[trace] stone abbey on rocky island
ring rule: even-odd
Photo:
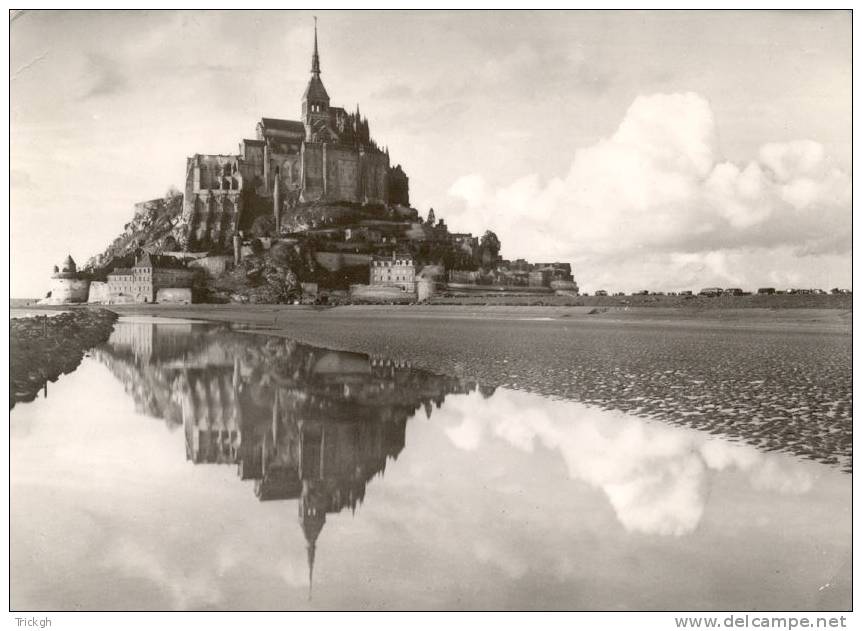
[[[183,208],[185,247],[228,246],[232,237],[255,217],[271,208],[278,233],[283,216],[299,202],[350,202],[364,204],[398,204],[409,206],[408,178],[399,165],[391,167],[388,149],[381,149],[370,135],[368,120],[361,115],[358,107],[352,113],[330,104],[330,98],[322,82],[316,23],[315,21],[311,76],[301,101],[302,121],[264,118],[257,124],[256,138],[241,140],[237,155],[196,154],[187,160]]]
[[[315,22],[310,77],[301,99],[301,121],[263,117],[257,125],[256,138],[240,140],[237,154],[196,154],[187,159],[183,192],[171,188],[165,196],[136,204],[133,218],[105,250],[91,258],[80,272],[66,264],[51,278],[50,302],[257,302],[344,300],[387,303],[429,300],[439,287],[467,293],[495,285],[535,293],[578,292],[568,263],[531,264],[522,259],[507,261],[500,256],[500,241],[490,229],[481,237],[468,233],[453,233],[431,207],[425,219],[410,204],[408,179],[400,165],[391,166],[389,152],[372,138],[366,117],[332,105],[322,81],[317,26]]]

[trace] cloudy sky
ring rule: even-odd
[[[323,79],[334,105],[362,108],[375,137],[410,174],[411,201],[424,215],[430,206],[456,231],[494,230],[502,240],[504,257],[572,261],[577,281],[587,290],[681,289],[708,286],[850,286],[851,20],[849,12],[389,12],[321,12],[319,16]],[[299,12],[192,12],[30,12],[16,18],[11,25],[11,296],[43,296],[51,267],[69,253],[81,263],[100,250],[124,228],[135,202],[161,196],[170,185],[182,186],[185,157],[195,153],[232,153],[261,116],[297,118],[310,64],[312,14]]]

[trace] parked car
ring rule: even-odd
[[[722,288],[716,287],[707,287],[709,288],[704,288],[700,291],[698,295],[710,297],[716,297],[722,295]]]
[[[606,290],[598,290],[593,294],[596,296],[607,296],[608,294]]]
[[[681,296],[692,296],[693,294],[694,293],[690,290],[682,290],[684,291],[680,291],[679,294]]]
[[[723,290],[722,295],[726,295],[739,296],[743,295],[743,292],[741,288],[728,288]]]
[[[775,288],[771,287],[763,287],[765,288],[760,288],[757,290],[757,294],[760,295],[772,295],[776,293],[776,292]]]

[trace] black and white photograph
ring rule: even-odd
[[[167,612],[185,628],[202,612],[273,612],[272,624],[291,624],[298,612],[572,612],[560,628],[573,629],[584,614],[599,628],[607,612],[654,614],[645,629],[852,627],[853,512],[852,305],[853,10],[293,9],[9,10],[9,365],[8,494],[9,627],[76,629],[101,617],[156,625],[144,612]]]

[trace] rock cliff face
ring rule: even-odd
[[[85,270],[97,272],[108,271],[117,266],[121,267],[133,262],[135,250],[144,247],[154,252],[171,251],[179,249],[174,233],[180,221],[183,197],[179,192],[169,192],[165,197],[135,204],[135,210],[132,219],[125,225],[122,233],[101,253],[88,260],[84,267]]]
[[[288,303],[300,299],[302,293],[297,275],[286,261],[263,255],[248,257],[232,270],[221,275],[212,281],[209,286],[211,299],[243,303],[254,303],[271,304]]]

